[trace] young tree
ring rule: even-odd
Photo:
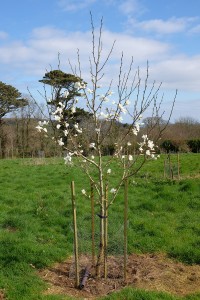
[[[157,159],[155,152],[155,143],[164,129],[156,133],[155,141],[146,134],[143,134],[136,150],[131,146],[136,143],[136,137],[140,131],[142,115],[152,105],[153,112],[152,117],[157,116],[161,107],[162,97],[159,104],[158,99],[160,85],[156,86],[155,81],[149,88],[148,83],[148,66],[143,88],[139,70],[133,71],[133,58],[131,61],[128,70],[123,70],[124,65],[123,54],[120,61],[117,87],[113,88],[112,79],[106,86],[102,87],[101,83],[103,79],[105,66],[108,62],[113,50],[114,43],[107,55],[103,60],[102,49],[102,20],[98,37],[96,39],[93,21],[91,18],[92,30],[92,53],[90,59],[90,71],[91,83],[87,84],[81,79],[82,75],[81,64],[78,52],[79,74],[71,92],[67,86],[65,92],[73,103],[67,112],[67,98],[63,98],[64,102],[60,101],[54,102],[55,107],[52,113],[57,124],[56,126],[58,130],[55,140],[66,152],[64,159],[66,164],[78,163],[90,180],[98,196],[98,200],[100,228],[99,252],[96,264],[96,275],[100,276],[100,267],[103,261],[106,264],[107,233],[106,224],[109,209],[116,200],[117,195],[123,183],[129,178],[137,173],[148,159]],[[86,103],[87,111],[91,115],[90,122],[90,126],[93,132],[88,132],[87,128],[81,127],[74,117],[76,110],[78,99],[73,96],[78,94]],[[114,148],[108,159],[103,159],[104,143],[110,137],[115,137]],[[111,181],[113,164],[118,164],[118,177],[114,187]],[[38,131],[48,133],[48,123],[42,120],[37,127]],[[128,116],[130,122],[121,130],[117,130],[121,125],[124,116]],[[82,188],[82,194],[87,197],[89,193],[87,188]],[[87,139],[87,143],[83,146],[82,139]],[[62,135],[68,138],[69,143],[66,142]],[[148,128],[148,134],[151,134],[151,128]],[[77,76],[75,71],[72,67],[72,72]],[[118,136],[115,132],[119,132]]]

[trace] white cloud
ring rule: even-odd
[[[47,69],[58,67],[58,53],[60,53],[61,67],[65,72],[71,72],[68,63],[69,58],[73,66],[77,65],[77,47],[80,51],[80,57],[83,73],[83,77],[86,81],[89,80],[89,58],[92,48],[90,32],[67,32],[50,27],[34,28],[30,39],[26,41],[4,41],[4,45],[0,47],[0,77],[3,79],[8,78],[15,79],[10,74],[15,74],[18,83],[23,82],[26,88],[30,79],[36,82],[43,76]],[[116,44],[112,54],[111,61],[105,70],[104,82],[109,82],[113,78],[117,79],[116,75],[119,71],[121,53],[124,52],[124,69],[126,73],[132,56],[134,60],[134,71],[139,65],[141,68],[141,75],[145,74],[146,62],[148,59],[150,66],[150,80],[162,81],[165,89],[169,90],[176,89],[193,92],[200,92],[199,82],[200,74],[200,56],[173,55],[172,50],[169,44],[160,42],[152,39],[134,37],[130,35],[121,33],[115,33],[108,31],[103,31],[103,44],[102,57],[105,58],[109,51],[113,41],[116,40]]]
[[[176,18],[174,17],[167,20],[157,19],[148,20],[140,22],[138,22],[134,19],[129,19],[128,23],[132,28],[132,29],[136,28],[147,32],[152,32],[160,34],[170,34],[183,32],[188,29],[188,27],[197,19],[195,18]]]
[[[200,24],[198,25],[197,25],[190,29],[189,33],[196,34],[200,34]]]
[[[149,38],[145,38],[135,37],[127,34],[119,33],[113,33],[109,31],[104,31],[103,34],[104,39],[104,43],[108,49],[111,42],[111,41],[116,40],[116,46],[113,53],[116,58],[120,56],[123,50],[124,56],[124,57],[129,58],[133,57],[134,61],[138,64],[146,62],[147,60],[151,60],[164,59],[168,53],[170,49],[170,47],[167,43],[163,43]]]
[[[41,69],[41,66],[46,67],[46,65],[53,64],[57,59],[58,52],[60,52],[65,59],[66,62],[69,57],[72,61],[76,61],[76,56],[77,48],[79,48],[82,59],[85,63],[88,59],[92,49],[91,34],[90,32],[66,32],[49,27],[43,27],[34,29],[30,39],[25,42],[17,41],[9,42],[0,47],[0,63],[19,67],[21,69],[26,72],[32,72],[37,74],[37,68]],[[130,59],[133,55],[136,64],[148,59],[154,61],[157,57],[164,58],[169,49],[168,45],[154,40],[141,38],[135,38],[131,36],[117,33],[113,33],[109,31],[103,31],[103,49],[102,54],[104,58],[111,47],[113,41],[116,40],[116,46],[113,52],[113,59],[117,60],[123,51],[126,57]],[[30,71],[28,68],[32,65]]]
[[[192,99],[192,98],[189,94],[187,100],[187,101],[179,99],[177,100],[177,104],[175,104],[174,111],[173,110],[172,120],[177,120],[183,117],[188,118],[192,118],[196,120],[200,121],[200,98],[198,99]]]
[[[58,3],[61,8],[66,11],[77,11],[87,7],[96,2],[96,0],[59,0]]]
[[[138,11],[139,7],[139,5],[138,1],[134,0],[125,0],[127,1],[122,1],[122,2],[119,6],[120,11],[125,14],[132,14]]]
[[[180,56],[170,57],[163,61],[158,62],[152,66],[152,74],[155,78],[159,78],[163,82],[163,86],[167,88],[176,88],[183,91],[189,91],[200,92],[199,82],[200,74],[200,55],[190,57],[185,55]]]
[[[5,39],[9,36],[8,35],[6,32],[2,31],[0,31],[0,39]]]

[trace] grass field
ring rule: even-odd
[[[21,159],[17,160],[0,160],[0,203],[1,207],[0,220],[0,287],[4,292],[8,300],[71,299],[67,297],[46,295],[42,293],[46,287],[45,283],[36,275],[36,270],[63,260],[73,252],[73,242],[71,226],[71,208],[70,183],[73,179],[76,184],[78,218],[82,220],[87,219],[88,215],[89,202],[81,196],[81,189],[88,186],[88,179],[75,167],[66,167],[61,159]],[[200,215],[200,154],[181,154],[180,159],[180,180],[163,179],[163,157],[156,161],[150,161],[135,178],[130,180],[129,185],[129,242],[128,249],[130,253],[161,252],[167,253],[171,257],[187,264],[200,264],[200,229],[199,225]],[[140,291],[127,288],[119,293],[111,295],[105,299],[162,300],[177,300],[181,299],[194,300],[200,299],[200,294],[181,298],[162,293]],[[112,220],[111,231],[124,224],[120,215],[123,211],[123,191],[121,191],[112,207],[110,214]],[[120,235],[115,237],[114,242],[110,246],[111,252],[118,244],[120,249]],[[176,170],[176,159],[174,155],[172,162]]]

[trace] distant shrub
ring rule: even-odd
[[[189,147],[191,152],[195,153],[199,153],[200,151],[200,139],[191,139],[193,140],[189,140],[188,139],[187,144]]]
[[[179,147],[177,146],[176,141],[170,140],[166,140],[162,142],[160,146],[160,147],[168,153],[171,152],[177,152],[179,151]]]

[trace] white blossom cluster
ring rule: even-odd
[[[147,135],[143,135],[142,137],[143,141],[139,143],[138,142],[139,148],[140,153],[145,155],[145,156],[156,160],[159,156],[156,156],[155,153],[155,146],[153,141],[149,139]]]
[[[37,128],[38,132],[42,132],[43,130],[43,132],[47,133],[47,129],[46,126],[47,126],[49,122],[47,121],[39,121],[37,127],[36,125],[36,130]]]

